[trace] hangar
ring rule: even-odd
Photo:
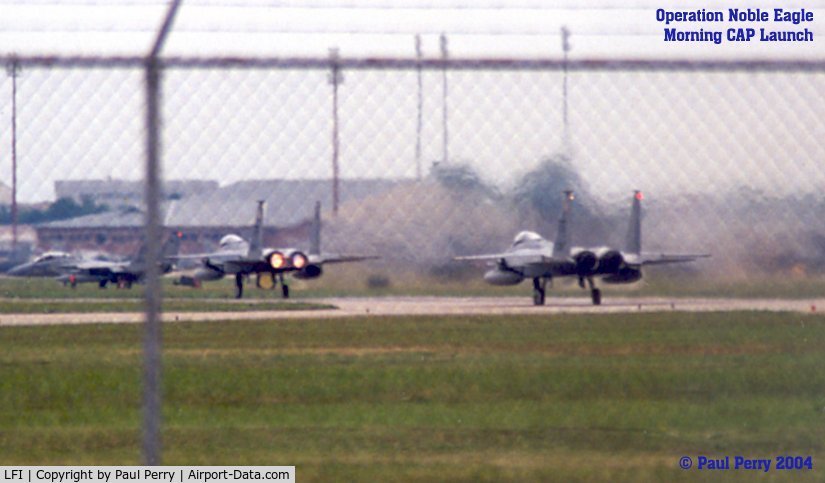
[[[304,246],[308,238],[310,222],[316,201],[320,201],[326,211],[332,204],[332,182],[321,179],[272,179],[268,180],[246,180],[193,192],[176,199],[167,199],[163,205],[163,224],[171,233],[180,232],[182,238],[181,253],[192,253],[210,250],[226,233],[235,233],[245,237],[249,236],[249,228],[254,219],[256,200],[267,201],[264,236],[265,244],[273,246]],[[127,203],[111,211],[35,225],[39,251],[55,250],[74,251],[93,250],[119,255],[130,255],[136,251],[140,243],[144,218],[142,209]],[[339,199],[342,204],[391,189],[402,181],[383,179],[345,179],[340,181]]]

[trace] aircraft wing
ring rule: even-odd
[[[226,255],[225,253],[215,252],[210,253],[186,254],[180,254],[164,256],[163,258],[173,260],[201,260],[206,259],[215,258]]]
[[[196,261],[202,264],[206,263],[215,266],[223,266],[231,262],[236,262],[247,265],[264,261],[261,259],[247,260],[246,257],[239,253],[220,251],[217,252],[168,255],[163,257],[164,260],[173,262],[184,261]]]
[[[228,273],[240,273],[263,272],[267,272],[273,270],[265,260],[259,259],[234,259],[217,262],[211,262],[209,263],[220,267],[224,271]],[[287,271],[290,269],[279,269],[282,271]]]
[[[701,258],[709,258],[711,254],[668,254],[662,253],[658,254],[654,253],[642,253],[637,259],[636,263],[643,265],[653,265],[679,263],[691,262]],[[627,260],[631,261],[632,259]]]
[[[86,261],[84,262],[77,263],[69,267],[74,271],[86,273],[93,275],[107,275],[115,273],[121,273],[126,270],[127,264],[122,263],[95,261]]]
[[[379,256],[357,255],[348,255],[326,254],[321,254],[319,255],[308,255],[309,263],[314,264],[325,264],[342,263],[364,261],[368,260],[379,259]]]
[[[537,253],[514,253],[487,254],[453,257],[457,261],[497,261],[504,260],[508,266],[513,267],[532,265],[545,265],[551,268],[569,265],[573,262],[566,258],[556,258]]]
[[[457,261],[497,261],[512,255],[512,254],[501,253],[497,254],[485,254],[477,255],[461,256],[452,258]]]

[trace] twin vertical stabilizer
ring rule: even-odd
[[[309,255],[320,255],[321,251],[321,204],[318,200],[315,205],[313,222],[310,229],[310,244]]]
[[[634,193],[625,247],[625,252],[629,254],[641,255],[641,249],[642,239],[641,230],[641,216],[642,218],[641,202],[643,199],[643,195],[641,191],[635,189]]]
[[[568,256],[570,252],[569,231],[568,227],[571,215],[572,206],[572,202],[575,198],[573,191],[567,190],[563,192],[564,196],[563,200],[562,211],[559,221],[555,240],[553,246],[553,257],[564,257]]]
[[[265,209],[265,200],[259,200],[258,203],[255,220],[252,230],[252,234],[249,246],[248,255],[249,259],[262,258],[263,241],[263,228]]]
[[[572,203],[575,198],[573,191],[565,190],[561,215],[559,219],[553,253],[554,257],[564,257],[569,256],[570,252],[569,226],[571,218]],[[631,254],[640,255],[642,242],[641,225],[642,211],[641,202],[643,199],[643,195],[641,191],[635,190],[633,196],[630,218],[625,243],[625,253]]]

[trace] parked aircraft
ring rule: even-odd
[[[595,286],[594,277],[601,277],[603,282],[611,284],[634,283],[642,278],[642,267],[646,265],[690,262],[710,255],[680,255],[643,253],[641,249],[641,203],[643,196],[640,191],[634,191],[625,249],[621,251],[607,247],[596,249],[570,248],[568,226],[574,195],[572,191],[565,191],[562,211],[555,241],[551,242],[534,232],[524,231],[517,234],[510,248],[501,253],[456,257],[456,260],[484,260],[495,262],[495,266],[484,274],[484,280],[493,285],[515,285],[530,277],[533,282],[533,300],[535,305],[544,305],[547,284],[555,277],[577,277],[580,288],[585,288],[585,281],[590,288],[592,304],[601,305],[601,291]]]
[[[66,273],[73,267],[84,260],[75,254],[59,251],[50,251],[44,253],[33,260],[13,267],[6,272],[7,275],[18,277],[49,277],[56,278]]]
[[[190,276],[181,276],[176,284],[199,287],[201,282],[221,279],[228,275],[235,275],[235,298],[242,298],[244,281],[251,275],[255,275],[257,288],[275,289],[280,281],[283,298],[289,298],[289,287],[285,280],[286,272],[298,279],[310,279],[322,276],[324,264],[361,261],[378,258],[374,256],[351,256],[321,253],[321,224],[320,203],[316,203],[314,216],[310,236],[310,249],[308,253],[292,248],[262,248],[262,236],[265,202],[259,200],[250,243],[235,234],[229,234],[220,239],[218,251],[211,253],[179,256],[178,259],[201,259],[202,265]]]
[[[130,288],[133,283],[141,281],[145,273],[145,246],[142,246],[132,260],[118,261],[85,258],[74,254],[56,251],[47,252],[30,262],[16,266],[7,272],[7,275],[19,277],[50,277],[74,288],[79,283],[97,283],[100,288],[105,288],[109,283],[115,284],[120,288]],[[167,256],[177,252],[179,241],[179,236],[170,236],[163,248],[163,254]],[[172,270],[172,263],[166,259],[161,264],[161,272],[166,273]]]

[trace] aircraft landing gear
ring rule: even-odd
[[[243,274],[239,273],[238,272],[235,276],[235,298],[237,299],[241,299],[243,295]]]
[[[108,281],[109,280],[100,280],[99,283],[99,288],[101,289],[105,289],[107,285]],[[76,287],[76,279],[75,279],[71,281],[73,289],[74,288]]]
[[[545,304],[546,286],[546,279],[537,277],[533,279],[533,301],[535,306],[540,306]]]
[[[600,289],[594,287],[591,291],[591,296],[593,305],[600,305],[601,303],[601,293]]]
[[[285,283],[283,274],[282,273],[278,275],[280,280],[282,291],[282,296],[285,300],[289,298],[289,286]]]
[[[601,305],[601,293],[600,289],[596,288],[592,277],[588,277],[587,280],[589,286],[591,290],[591,298],[593,305]]]

